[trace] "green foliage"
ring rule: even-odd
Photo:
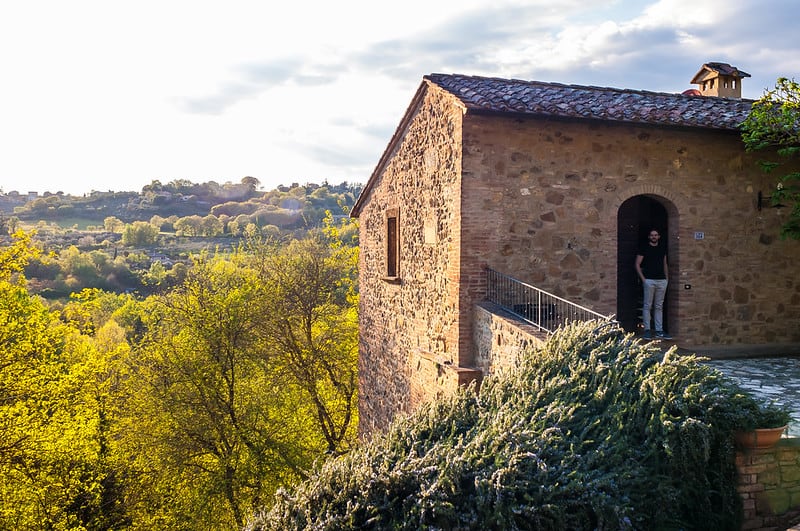
[[[178,264],[166,275],[180,284],[173,290],[142,300],[93,288],[75,292],[67,303],[45,306],[43,300],[28,293],[23,271],[40,253],[23,232],[10,245],[0,248],[0,529],[241,529],[246,518],[281,486],[306,477],[314,462],[332,448],[343,452],[355,438],[355,383],[356,344],[354,248],[335,245],[333,238],[282,246],[254,245],[252,257],[239,250],[229,255],[198,255],[191,265]],[[118,262],[103,252],[83,253],[68,247],[57,261],[69,269],[71,279],[79,272],[99,274]],[[276,335],[281,317],[289,326],[282,331],[302,334],[295,350],[282,348],[289,335]],[[311,283],[321,290],[302,290],[314,268],[308,265],[323,265]],[[267,274],[256,266],[269,265],[282,268],[282,276]],[[311,250],[315,257],[291,255]],[[308,313],[298,313],[295,307],[303,303]],[[163,276],[151,268],[149,276]]]
[[[791,415],[790,411],[787,407],[771,402],[754,402],[745,390],[740,390],[732,397],[736,405],[739,418],[735,427],[737,430],[748,431],[765,428],[776,428],[786,426],[791,420]]]
[[[280,486],[304,479],[316,460],[328,452],[341,452],[349,448],[355,437],[357,334],[354,248],[336,248],[327,240],[315,238],[281,245],[253,240],[246,252],[197,256],[181,285],[160,296],[152,296],[136,308],[126,304],[113,312],[113,320],[122,324],[133,347],[128,363],[124,406],[114,431],[115,455],[126,464],[126,510],[135,529],[229,529],[243,526],[246,518]]]
[[[20,282],[24,282],[24,278],[21,274],[30,261],[39,257],[40,251],[31,244],[33,233],[26,233],[22,231],[17,231],[13,236],[13,240],[11,245],[0,249],[0,281],[9,281],[16,275]]]
[[[127,257],[120,256],[115,259],[104,250],[96,250],[89,252],[82,252],[75,246],[69,246],[50,259],[43,261],[33,261],[29,270],[30,276],[41,281],[36,285],[41,289],[48,287],[65,296],[72,292],[76,292],[86,288],[93,288],[120,291],[141,287],[141,282],[131,270],[131,265],[135,255],[131,254]]]
[[[120,232],[124,228],[125,224],[119,219],[113,216],[108,216],[104,218],[103,223],[105,230],[112,232]]]
[[[68,323],[76,329],[89,336],[94,335],[96,331],[112,320],[114,313],[132,298],[127,295],[119,295],[103,291],[96,288],[85,288],[79,292],[70,294],[71,301],[64,305],[61,311],[62,320]]]
[[[130,454],[136,480],[129,483],[132,498],[139,501],[128,508],[140,527],[227,529],[243,525],[243,514],[252,507],[252,501],[270,493],[282,482],[296,477],[295,468],[309,467],[310,456],[298,456],[294,436],[306,430],[288,411],[304,411],[304,406],[271,366],[261,363],[262,348],[255,330],[256,284],[249,273],[222,259],[202,259],[196,262],[185,282],[170,294],[148,300],[142,315],[147,331],[131,359],[130,397],[125,416],[124,429],[120,429],[120,452]],[[281,394],[268,391],[282,388]]]
[[[769,154],[775,155],[781,160],[797,160],[800,153],[800,85],[795,80],[782,77],[777,79],[775,87],[767,90],[752,106],[751,112],[741,126],[743,140],[748,151],[765,151]],[[800,171],[789,171],[780,177],[775,189],[770,193],[773,205],[788,203],[792,209],[788,219],[784,224],[781,232],[782,236],[800,240]],[[761,168],[769,173],[784,164],[775,160],[760,161]]]
[[[116,527],[124,522],[114,476],[109,467],[107,417],[110,392],[108,375],[113,373],[111,357],[113,349],[100,351],[91,340],[60,320],[58,314],[47,309],[39,299],[29,295],[22,284],[0,278],[0,529],[107,529]],[[25,260],[11,259],[11,270],[18,269]],[[36,252],[31,249],[21,250],[22,256]],[[0,256],[9,257],[7,249]],[[9,260],[2,267],[9,269]]]
[[[554,334],[545,346],[523,355],[518,368],[483,381],[479,394],[472,387],[428,404],[410,416],[394,423],[385,435],[376,435],[369,443],[343,457],[329,461],[306,482],[278,493],[273,506],[250,522],[249,530],[330,529],[738,529],[741,503],[736,487],[732,430],[743,421],[737,407],[754,399],[739,395],[739,390],[719,373],[691,357],[678,357],[673,351],[662,356],[654,347],[642,344],[612,326],[595,322],[573,325]]]
[[[159,232],[159,228],[148,222],[140,221],[133,222],[135,223],[125,225],[122,236],[122,244],[128,246],[142,247],[151,245],[156,242]]]
[[[260,287],[259,331],[264,337],[266,348],[314,407],[313,419],[324,438],[328,454],[342,453],[349,449],[356,436],[357,364],[358,351],[357,284],[357,247],[341,245],[336,228],[330,227],[326,234],[317,233],[302,240],[295,240],[286,245],[256,244],[248,253]]]

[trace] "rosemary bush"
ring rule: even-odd
[[[743,422],[741,408],[756,402],[720,373],[690,357],[680,357],[672,351],[662,355],[655,347],[642,343],[610,324],[591,322],[569,326],[554,334],[542,348],[521,354],[518,367],[508,373],[485,379],[478,394],[473,388],[463,388],[455,395],[432,402],[345,456],[325,462],[306,482],[278,493],[271,507],[255,517],[248,527],[251,531],[299,529],[540,529],[544,530],[665,529],[738,529],[742,512],[737,492],[732,431]]]

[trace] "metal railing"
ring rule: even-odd
[[[487,299],[534,326],[549,333],[570,322],[596,320],[614,321],[613,317],[606,316],[503,274],[491,269],[487,269]]]

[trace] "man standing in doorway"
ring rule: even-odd
[[[649,340],[652,336],[651,325],[651,310],[655,328],[655,336],[659,339],[671,339],[665,333],[663,327],[663,304],[668,283],[668,266],[666,248],[660,241],[660,233],[655,228],[648,233],[648,241],[639,247],[635,262],[635,269],[643,285],[643,313],[644,337]]]

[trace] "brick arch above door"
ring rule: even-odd
[[[664,205],[668,210],[670,216],[675,215],[689,207],[686,199],[683,195],[676,193],[673,189],[657,184],[649,183],[626,187],[618,192],[614,204],[611,205],[614,212],[617,212],[624,202],[633,197],[641,195],[650,196],[657,196],[667,200]]]

